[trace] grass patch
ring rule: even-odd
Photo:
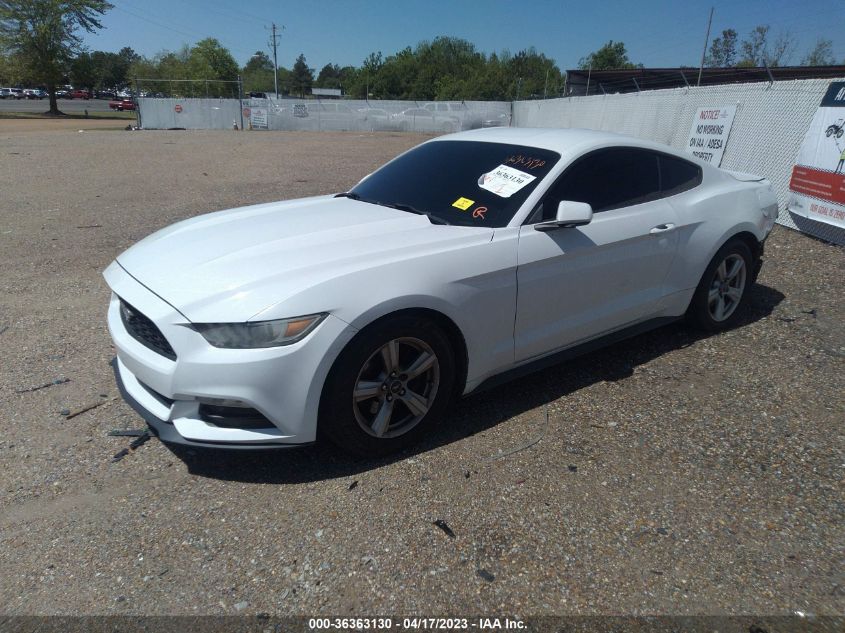
[[[89,120],[93,119],[100,120],[129,120],[133,121],[137,118],[135,112],[127,111],[89,112],[88,117],[81,113],[76,113],[66,114],[62,116],[49,116],[42,113],[30,112],[14,112],[0,111],[0,119],[15,119],[58,120]]]

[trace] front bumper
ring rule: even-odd
[[[261,449],[301,446],[315,441],[319,402],[323,384],[334,359],[356,331],[341,320],[329,316],[305,339],[289,346],[263,349],[238,350],[214,348],[198,333],[189,327],[190,322],[174,308],[145,287],[115,263],[103,273],[114,293],[109,306],[108,325],[117,353],[113,366],[118,386],[123,397],[143,418],[162,441],[198,447]],[[154,323],[176,352],[176,359],[172,360],[150,349],[128,332],[120,316],[119,296]],[[241,429],[231,424],[216,424],[203,415],[203,404],[216,400],[236,400],[267,422]]]

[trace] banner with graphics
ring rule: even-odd
[[[845,228],[845,82],[832,82],[829,87],[812,121],[802,144],[796,164],[793,169],[789,187],[791,193],[787,208],[793,215]]]

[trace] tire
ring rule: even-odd
[[[829,126],[826,130],[825,134],[827,138],[828,137],[829,137],[834,133],[835,129],[833,126]]]
[[[733,239],[728,242],[716,253],[705,271],[697,288],[687,312],[687,319],[696,327],[712,333],[728,329],[734,326],[741,314],[753,277],[753,256],[746,243],[738,239]]]
[[[322,392],[318,428],[320,433],[343,450],[360,457],[375,457],[395,452],[418,442],[433,430],[448,406],[454,392],[456,376],[455,360],[447,337],[432,321],[416,316],[398,316],[379,321],[361,331],[347,346],[337,359],[328,376]]]
[[[845,132],[842,128],[839,128],[836,133],[837,138],[841,138]]]

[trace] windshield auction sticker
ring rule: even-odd
[[[478,184],[481,188],[491,192],[503,198],[508,198],[532,182],[537,177],[514,168],[504,165],[500,165],[491,171],[482,175],[479,179]]]

